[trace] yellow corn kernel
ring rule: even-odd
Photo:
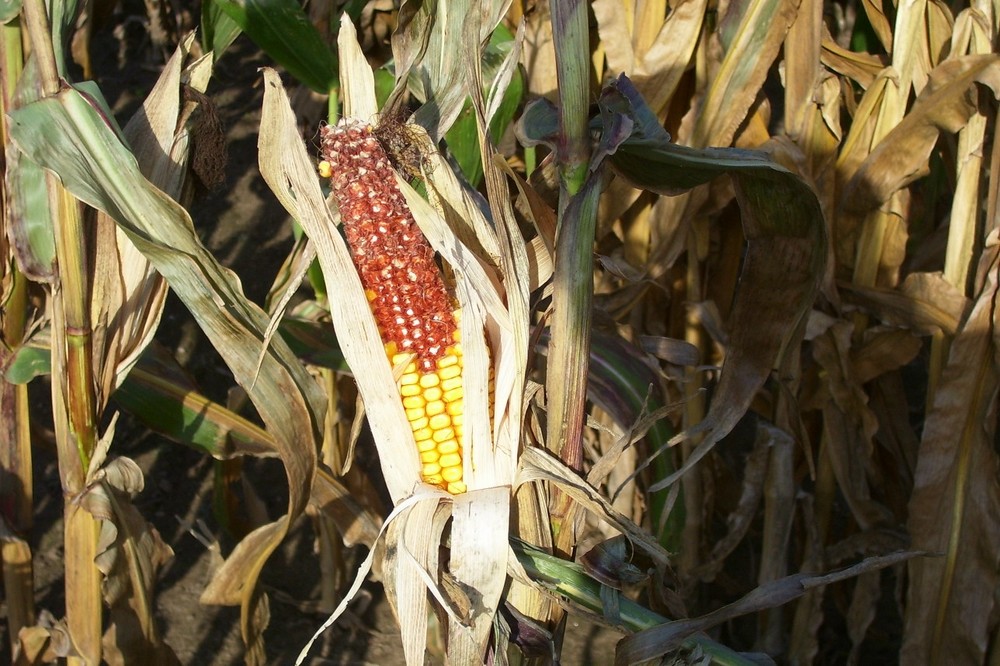
[[[448,427],[452,424],[452,418],[447,414],[441,413],[443,414],[437,414],[429,419],[429,428],[433,431],[438,431]]]
[[[456,495],[463,494],[467,491],[467,487],[465,483],[461,481],[457,481],[453,482],[448,482],[446,489],[450,494]]]
[[[400,379],[400,385],[403,386],[418,385],[419,379],[418,375],[415,373],[408,373],[403,375]]]
[[[423,396],[425,400],[429,402],[439,400],[441,400],[443,393],[440,387],[435,386],[430,388],[423,389]]]
[[[462,398],[447,402],[446,412],[452,417],[454,423],[456,418],[461,418],[464,411],[464,401]]]
[[[422,406],[417,408],[409,409],[406,410],[406,416],[407,420],[411,423],[425,416],[425,410]]]
[[[437,400],[439,401],[434,401],[427,404],[424,409],[427,416],[432,417],[438,414],[444,413],[446,408],[443,401]]]
[[[324,160],[319,163],[317,169],[320,177],[325,179],[331,177],[333,172],[332,166],[329,161]]]
[[[401,385],[400,389],[401,395],[405,398],[403,399],[422,395],[423,389],[416,383],[411,383],[413,384]],[[426,396],[424,398],[426,401]]]
[[[457,453],[460,447],[458,440],[454,438],[439,442],[437,449],[438,453],[442,455]]]
[[[451,364],[440,368],[438,374],[442,380],[442,388],[448,389],[447,388],[446,384],[454,384],[453,380],[457,379],[460,384],[462,367],[456,362],[455,364]]]
[[[414,430],[414,435],[415,441],[419,444],[424,441],[427,440],[433,441],[432,438],[434,431],[432,428],[426,427]],[[428,420],[425,418],[421,420]]]
[[[447,470],[448,468],[459,467],[461,466],[461,456],[457,453],[450,453],[438,457],[437,460],[442,467],[443,470]],[[435,456],[437,453],[435,450]]]
[[[444,393],[443,397],[444,401],[448,403],[452,403],[457,401],[462,400],[464,394],[463,389],[460,385],[458,387]]]
[[[440,383],[440,379],[437,373],[428,373],[420,376],[419,381],[420,386],[426,389],[432,388],[436,386]]]
[[[455,432],[453,428],[449,427],[436,431],[432,434],[432,438],[435,442],[439,443],[446,441],[455,437]]]
[[[458,481],[462,478],[463,469],[460,464],[456,466],[442,468],[440,472],[445,481],[451,482]]]
[[[441,457],[438,453],[436,449],[433,449],[428,451],[423,452],[420,454],[421,462],[425,465],[437,462],[440,464],[440,459]]]
[[[440,370],[453,366],[457,366],[460,358],[452,353],[448,353],[437,361],[437,365]],[[454,345],[453,347],[448,351],[454,351]]]
[[[403,398],[403,405],[405,410],[410,410],[422,408],[426,405],[426,401],[421,394]]]

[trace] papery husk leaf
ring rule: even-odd
[[[951,343],[950,353],[925,421],[909,509],[908,527],[915,547],[944,554],[940,557],[910,563],[904,639],[901,655],[902,663],[982,663],[995,629],[995,591],[1000,581],[1000,488],[997,481],[1000,472],[995,445],[998,389],[1000,385],[997,354],[998,238],[995,229],[990,235],[979,263],[982,284],[973,308]]]
[[[1000,55],[972,55],[946,61],[931,72],[929,83],[918,97],[909,113],[878,143],[853,175],[841,198],[845,211],[857,215],[874,208],[888,200],[889,196],[927,173],[928,158],[937,141],[940,131],[956,132],[964,126],[976,109],[972,92],[976,82],[988,86],[996,97],[1000,97]]]
[[[285,534],[290,518],[300,514],[306,502],[315,461],[315,432],[324,409],[318,386],[281,340],[272,342],[256,383],[253,382],[257,354],[268,318],[244,296],[234,275],[220,265],[200,243],[187,212],[141,176],[135,160],[95,108],[77,91],[70,88],[13,113],[12,136],[22,150],[59,176],[72,194],[111,215],[140,251],[147,256],[187,306],[246,391],[274,437],[290,486],[288,513],[275,522],[258,529],[241,544],[213,580],[202,598],[215,603],[241,604],[242,631],[252,655],[262,651],[258,627],[251,627],[253,592],[261,567]]]
[[[411,508],[420,503],[436,502],[441,499],[449,497],[444,492],[426,485],[417,489],[415,493],[405,498],[398,503],[386,519],[378,533],[366,557],[359,567],[354,580],[335,610],[317,630],[299,653],[295,662],[296,666],[303,663],[316,639],[325,631],[341,616],[362,586],[372,568],[376,555],[385,552],[376,546],[379,540],[387,531],[391,527],[396,530],[395,520],[409,512]]]
[[[503,486],[470,492],[455,498],[452,514],[453,520],[451,529],[452,541],[449,569],[456,579],[464,588],[473,592],[471,613],[466,626],[457,619],[449,618],[448,629],[449,640],[447,662],[456,666],[478,663],[483,660],[496,611],[500,603],[507,572],[507,543],[510,514],[510,487]]]
[[[466,246],[457,241],[442,216],[401,178],[397,176],[397,183],[422,231],[432,246],[455,272],[458,301],[462,309],[461,328],[464,362],[463,373],[465,430],[463,434],[465,473],[464,480],[470,490],[510,484],[513,472],[511,460],[498,459],[492,443],[497,433],[489,431],[488,423],[499,425],[500,420],[491,417],[488,391],[490,357],[499,358],[505,341],[510,339],[511,326],[506,309],[496,288],[499,281]],[[497,353],[489,353],[484,333],[489,327],[492,338],[497,339]],[[494,391],[498,404],[503,405],[509,392]],[[436,174],[449,167],[442,163],[432,172]]]
[[[374,122],[378,111],[374,82],[374,75],[358,43],[356,29],[346,12],[341,18],[340,32],[338,34],[338,44],[340,76],[340,84],[343,96],[343,115],[347,118],[354,118],[367,122]]]
[[[452,186],[448,191],[438,190],[450,209],[469,209],[478,241],[498,265],[504,284],[494,286],[503,292],[504,308],[494,311],[483,301],[493,356],[491,360],[494,380],[492,423],[495,447],[490,465],[502,471],[504,484],[508,485],[514,473],[521,439],[530,327],[529,298],[530,273],[528,255],[518,221],[515,216],[507,183],[498,164],[504,161],[489,135],[486,102],[479,93],[470,97],[476,114],[482,162],[492,224],[487,224],[464,188]],[[480,60],[472,58],[466,61],[466,73],[476,93],[483,88]],[[466,386],[476,378],[467,374]],[[463,335],[468,325],[463,320]],[[481,449],[477,455],[485,456]]]
[[[424,663],[427,640],[428,617],[431,609],[426,586],[417,569],[422,569],[436,581],[438,574],[438,553],[447,515],[436,519],[438,502],[429,498],[413,505],[388,524],[385,537],[385,556],[382,563],[385,590],[400,628],[404,657],[408,666],[416,666]]]
[[[577,474],[552,455],[537,448],[528,446],[522,454],[517,476],[515,480],[515,488],[532,481],[546,480],[556,484],[567,495],[583,508],[619,529],[637,547],[644,551],[657,565],[665,567],[669,565],[670,556],[655,540],[651,535],[613,508],[609,501]]]

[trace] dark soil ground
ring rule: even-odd
[[[111,455],[132,457],[146,474],[146,488],[135,500],[140,512],[155,526],[176,554],[160,573],[156,601],[161,633],[183,664],[241,664],[243,648],[239,633],[239,608],[203,606],[197,601],[221,559],[212,543],[233,547],[215,520],[212,505],[215,462],[202,454],[148,432],[126,415],[119,424]],[[292,243],[290,220],[262,182],[256,167],[256,144],[261,98],[257,68],[270,62],[243,36],[218,64],[207,94],[218,107],[227,138],[228,162],[224,185],[195,199],[191,212],[204,244],[240,277],[249,297],[260,304]],[[316,610],[320,575],[310,519],[303,518],[265,568],[261,580],[270,597],[271,622],[265,636],[269,664],[289,664],[325,617]],[[96,78],[122,125],[154,83],[164,60],[135,22],[143,18],[122,13],[94,32],[93,49]],[[369,583],[346,617],[333,627],[313,650],[312,664],[375,664],[386,666],[404,663],[395,620],[378,584]],[[59,617],[64,613],[62,548],[61,493],[53,449],[40,446],[36,458],[36,528],[33,539],[37,607]],[[233,379],[176,299],[170,299],[157,339],[169,348],[210,397],[223,401]],[[610,664],[617,634],[570,620],[563,655],[563,664]],[[272,499],[275,507],[283,507],[284,477],[276,463],[253,463],[247,469],[265,481],[261,486],[280,488]],[[0,663],[9,658],[9,641],[2,613],[0,617]],[[39,412],[48,412],[46,386],[38,385],[34,393]]]

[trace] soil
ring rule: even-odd
[[[206,606],[197,601],[220,561],[219,546],[233,547],[215,519],[212,505],[215,464],[209,457],[147,431],[126,414],[119,423],[111,455],[132,457],[144,471],[147,485],[134,501],[143,516],[155,526],[175,554],[159,574],[156,596],[158,628],[183,664],[235,664],[243,661],[238,608]],[[223,185],[196,198],[190,210],[204,244],[240,277],[249,298],[260,304],[292,243],[291,221],[264,184],[256,168],[256,143],[262,93],[256,68],[269,63],[251,42],[241,36],[217,67],[207,94],[217,106],[226,135],[228,162]],[[296,655],[325,618],[317,609],[320,575],[313,527],[309,518],[301,518],[264,570],[260,581],[269,594],[271,618],[265,637],[269,664],[293,664]],[[123,125],[155,81],[164,59],[135,28],[134,17],[122,13],[93,34],[95,77]],[[387,666],[404,663],[396,622],[378,584],[368,583],[345,617],[324,634],[312,651],[311,664],[375,664]],[[60,618],[64,614],[62,545],[61,496],[54,450],[40,445],[35,460],[36,525],[32,538],[37,608]],[[232,378],[176,298],[169,299],[157,340],[169,348],[210,397],[224,402]],[[570,619],[562,664],[610,664],[618,634]],[[262,487],[284,487],[284,475],[274,461],[251,461],[246,471],[267,481]],[[38,381],[32,391],[39,413],[47,412],[47,387]],[[0,631],[0,663],[9,656],[9,635]],[[284,497],[262,497],[276,511],[283,507]]]

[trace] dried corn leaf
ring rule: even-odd
[[[1000,472],[995,445],[998,389],[1000,385],[997,356],[998,262],[1000,255],[996,230],[992,231],[980,261],[980,274],[985,278],[973,308],[952,341],[949,357],[925,422],[910,505],[908,526],[915,547],[939,553],[943,556],[911,562],[902,659],[903,663],[981,663],[996,629],[995,592],[1000,581],[1000,489],[997,482]]]
[[[631,117],[635,124],[631,135],[609,159],[615,171],[639,187],[665,193],[705,183],[724,173],[731,175],[741,212],[744,232],[749,247],[744,259],[740,284],[730,316],[730,345],[711,409],[702,423],[670,440],[673,444],[702,432],[707,435],[681,470],[651,487],[651,492],[672,484],[712,448],[738,421],[774,366],[781,363],[804,330],[805,317],[813,301],[826,258],[826,238],[822,212],[815,194],[805,183],[760,153],[731,149],[689,149],[669,143],[669,138],[625,77],[621,77],[602,95],[602,105]]]
[[[966,308],[967,301],[956,288],[943,280],[939,274],[913,273],[897,289],[845,285],[841,286],[845,302],[858,304],[865,310],[875,315],[884,323],[907,328],[918,334],[928,335],[940,330],[951,335],[955,332]]]
[[[867,404],[868,398],[853,372],[849,356],[853,327],[849,323],[840,321],[833,325],[822,335],[813,340],[813,355],[824,371],[829,394],[821,407],[823,411],[823,423],[828,459],[833,468],[838,484],[855,519],[864,530],[883,524],[891,524],[893,517],[890,512],[873,498],[869,480],[869,472],[872,467],[873,440],[878,424]]]
[[[240,544],[206,590],[204,598],[215,603],[241,604],[242,631],[251,656],[262,656],[259,627],[253,625],[256,579],[266,560],[284,535],[290,520],[304,509],[315,462],[315,432],[323,411],[323,402],[316,384],[282,341],[273,343],[263,363],[258,381],[253,383],[257,352],[267,325],[266,315],[244,297],[237,280],[200,244],[187,212],[140,175],[136,162],[98,110],[74,88],[65,88],[60,93],[13,113],[12,134],[20,149],[57,174],[74,195],[111,215],[137,248],[148,257],[184,302],[245,389],[273,435],[289,481],[290,493],[287,514],[275,522],[261,527]]]
[[[821,62],[831,70],[849,78],[866,91],[886,65],[878,57],[862,52],[853,51],[843,48],[827,36],[822,40]]]
[[[679,143],[694,147],[729,146],[757,97],[798,9],[799,0],[752,0],[746,4],[731,5],[731,9],[738,6],[742,12],[741,20],[730,40],[721,47],[725,55],[703,98],[692,107],[677,137]]]
[[[928,158],[941,131],[956,132],[964,126],[976,109],[972,92],[976,82],[988,86],[996,97],[1000,97],[1000,55],[975,55],[949,60],[932,71],[928,84],[918,97],[911,110],[875,147],[856,171],[845,189],[841,200],[846,211],[857,215],[873,209],[890,198],[891,194],[926,174]]]
[[[701,617],[674,621],[641,631],[620,641],[616,650],[615,666],[624,666],[657,658],[675,649],[686,638],[699,632],[706,631],[740,616],[780,606],[800,597],[812,589],[850,578],[866,572],[875,571],[920,556],[922,552],[909,551],[868,558],[854,566],[824,575],[795,574],[758,587],[737,601]]]
[[[624,2],[617,0],[595,0],[592,6],[607,61],[607,69],[613,73],[627,73],[657,115],[662,116],[683,74],[687,69],[696,45],[702,36],[702,26],[708,4],[705,0],[684,0],[671,4],[668,13],[654,13],[658,3]],[[644,11],[642,17],[635,17],[636,10]]]
[[[103,405],[114,390],[121,385],[156,331],[166,299],[167,285],[150,262],[105,213],[98,213],[91,320],[98,323],[94,332],[94,365],[100,379],[98,385],[98,404]],[[151,183],[176,200],[181,198],[188,169],[190,133],[186,118],[180,117],[182,111],[189,115],[195,104],[182,102],[182,70],[194,39],[193,33],[177,48],[154,87],[124,131],[124,135],[138,163],[140,171]],[[188,69],[185,84],[203,93],[211,71],[211,60],[203,58]]]

